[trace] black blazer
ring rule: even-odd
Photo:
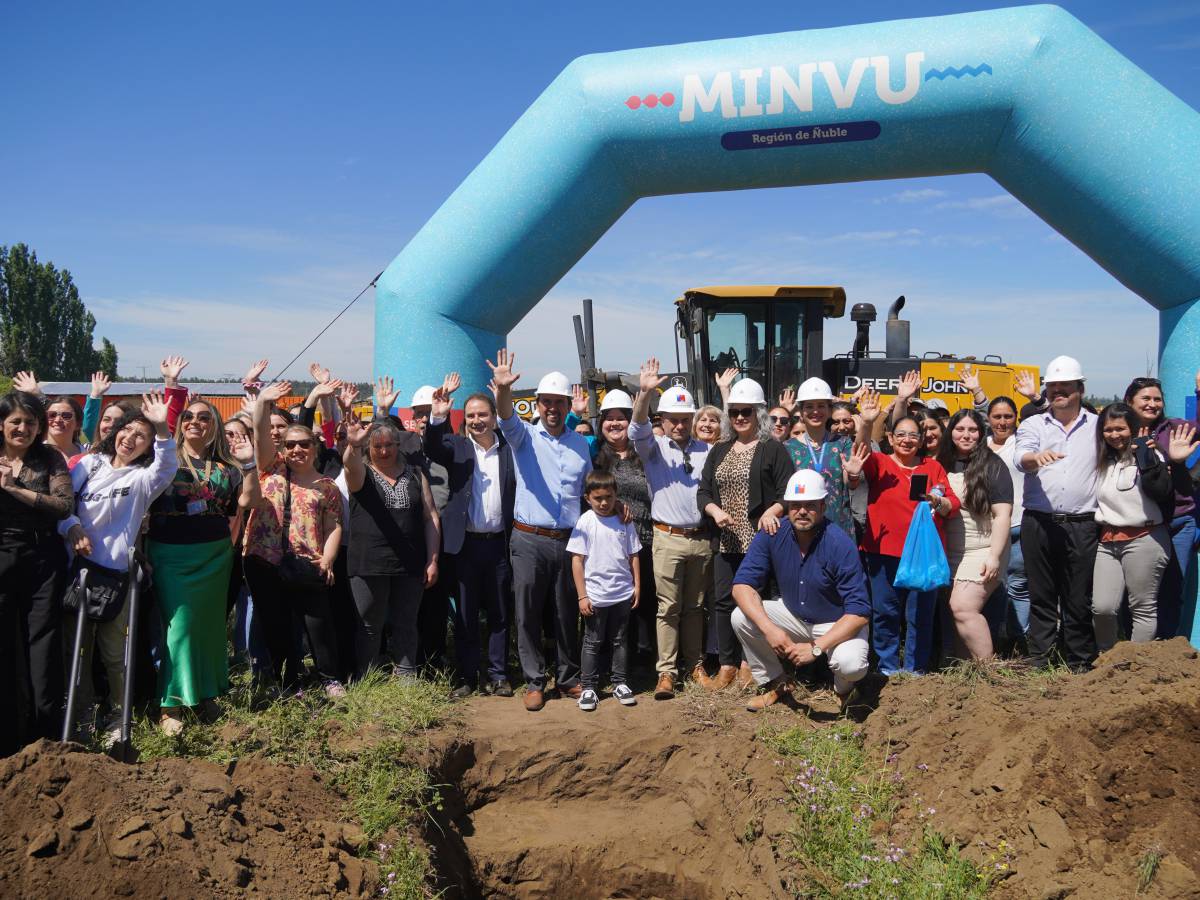
[[[788,480],[795,470],[790,454],[781,442],[773,440],[760,441],[753,452],[749,477],[748,518],[756,529],[761,515],[770,505],[783,500]],[[716,478],[716,469],[731,450],[733,442],[728,440],[717,443],[707,456],[697,491],[697,503],[701,515],[706,515],[705,508],[709,503],[722,504]]]
[[[449,498],[441,514],[443,550],[447,553],[458,553],[461,549],[469,518],[471,496],[476,460],[474,446],[469,438],[453,434],[448,420],[437,425],[429,424],[424,435],[424,451],[430,460],[444,466],[447,472]],[[516,488],[515,469],[511,448],[497,430],[496,435],[500,444],[499,461],[503,520],[506,533],[510,533],[513,526]]]

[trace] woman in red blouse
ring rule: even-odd
[[[872,599],[872,637],[881,673],[890,676],[900,671],[920,673],[926,670],[931,650],[936,591],[921,592],[893,586],[910,523],[918,501],[909,498],[914,476],[925,475],[928,481],[922,498],[930,502],[940,534],[946,519],[959,514],[960,501],[950,488],[946,471],[935,459],[922,456],[923,434],[914,418],[906,416],[893,423],[890,438],[892,453],[873,452],[868,455],[865,449],[872,425],[880,413],[878,394],[869,393],[860,400],[861,421],[859,443],[852,459],[846,461],[846,469],[852,490],[864,477],[869,485],[867,521],[860,547],[864,551]],[[903,664],[900,659],[901,617],[907,622]]]

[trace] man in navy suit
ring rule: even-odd
[[[449,420],[453,394],[461,380],[453,372],[434,393],[431,415],[423,441],[426,457],[446,468],[450,496],[441,514],[443,553],[455,555],[458,587],[454,629],[460,682],[451,696],[464,699],[478,688],[481,674],[480,611],[485,615],[488,629],[487,690],[497,696],[514,696],[507,675],[507,651],[512,580],[508,544],[514,518],[516,479],[511,449],[497,429],[497,414],[494,399],[484,392],[468,396],[464,409],[466,437],[454,434]]]

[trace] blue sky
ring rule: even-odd
[[[792,3],[410,4],[390,3],[18,4],[5,11],[6,50],[0,63],[10,103],[0,150],[0,245],[24,241],[73,274],[104,335],[118,343],[122,375],[136,375],[170,351],[192,359],[191,375],[218,377],[241,372],[251,358],[289,359],[392,258],[557,73],[575,56],[592,52],[990,8],[1000,3],[898,2],[884,4],[847,1],[825,6]],[[629,371],[650,353],[672,360],[671,301],[687,287],[718,283],[836,283],[882,310],[900,293],[908,296],[914,349],[995,354],[1040,365],[1064,350],[1081,358],[1096,391],[1113,392],[1154,365],[1157,314],[983,175],[656,198],[638,202],[510,335],[529,379],[546,368],[577,369],[570,319],[584,296],[595,298],[599,362]],[[1200,3],[1076,3],[1064,6],[1193,108],[1200,108]],[[372,296],[370,292],[303,359],[317,358],[347,378],[371,375]],[[852,326],[842,321],[827,328],[827,352],[848,349]]]

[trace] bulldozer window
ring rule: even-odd
[[[752,378],[765,386],[767,359],[766,348],[767,334],[766,305],[761,303],[738,303],[734,302],[708,312],[708,352],[709,360],[707,378],[711,385],[712,396],[719,397],[715,387],[715,375],[731,367],[738,369],[740,376]]]
[[[805,307],[798,303],[777,303],[773,306],[774,332],[772,347],[773,358],[770,385],[764,383],[764,388],[769,389],[771,396],[789,385],[798,385],[803,379],[804,367],[803,352],[805,340]]]

